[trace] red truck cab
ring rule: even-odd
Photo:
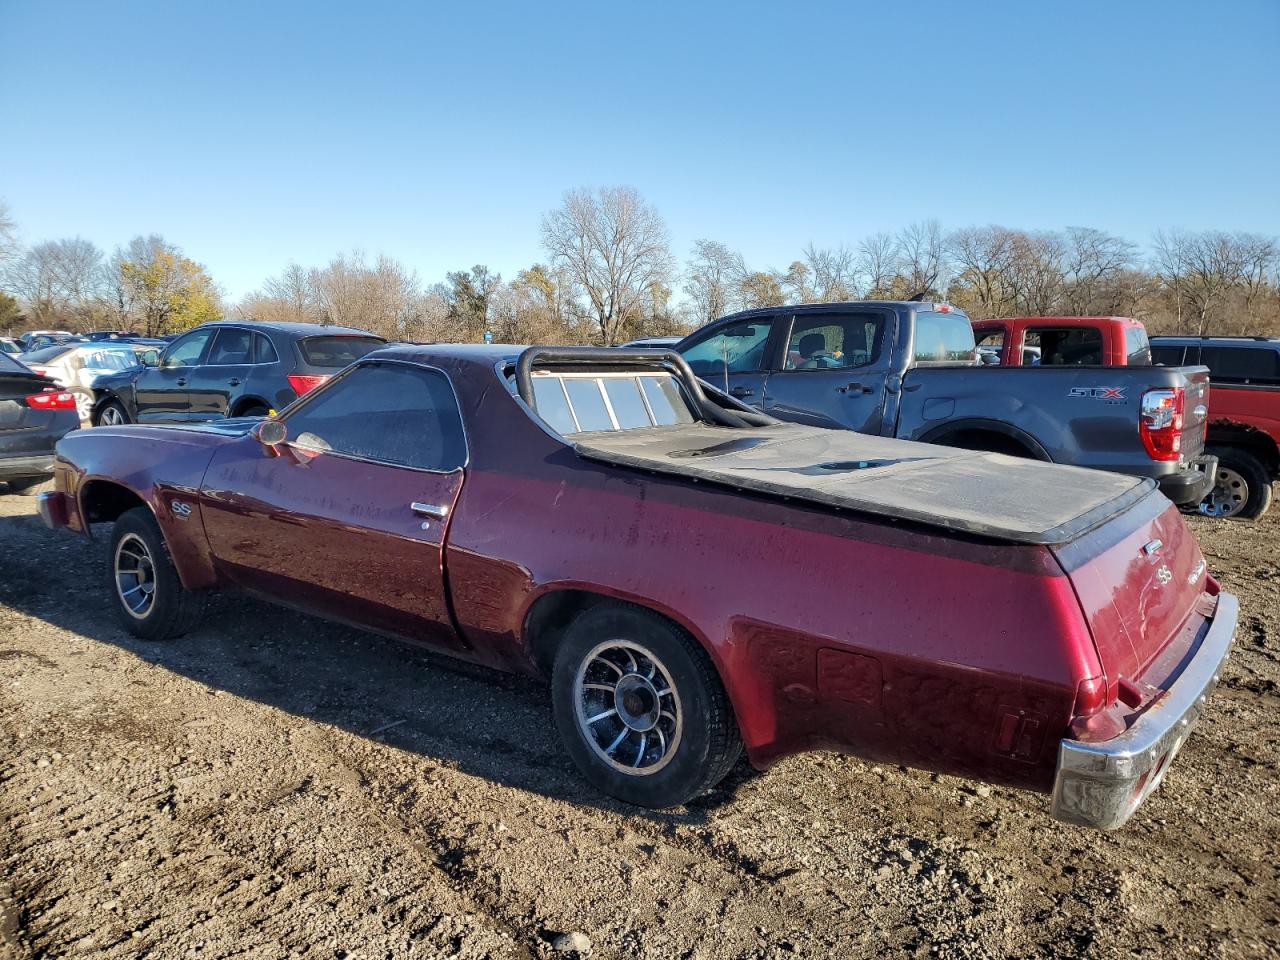
[[[977,346],[984,358],[996,356],[1001,366],[1102,366],[1149,365],[1151,361],[1150,345],[1142,322],[1132,318],[1112,316],[1084,316],[1080,317],[1019,317],[980,320],[973,323]]]

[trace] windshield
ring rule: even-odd
[[[137,356],[137,352],[131,347],[113,347],[115,348],[85,349],[80,352],[77,358],[83,367],[102,370],[121,371],[140,365]]]
[[[922,311],[916,314],[915,346],[914,358],[917,363],[975,363],[976,349],[973,328],[967,316],[959,312],[944,312]]]

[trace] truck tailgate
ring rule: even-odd
[[[1071,542],[1050,547],[1072,582],[1091,630],[1110,688],[1124,678],[1139,686],[1151,679],[1151,686],[1159,686],[1162,677],[1146,678],[1147,670],[1167,647],[1184,633],[1183,628],[1208,584],[1205,561],[1197,544],[1178,511],[1161,496],[1151,495],[1114,520]]]
[[[745,429],[690,424],[665,427],[575,434],[575,452],[585,458],[783,498],[918,523],[1018,543],[1047,544],[1067,542],[1099,526],[1145,498],[1155,487],[1151,480],[987,453],[790,424]]]

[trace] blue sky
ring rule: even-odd
[[[398,257],[432,283],[448,271],[483,262],[507,275],[540,259],[539,221],[569,187],[633,185],[663,214],[682,260],[696,238],[712,237],[742,251],[751,265],[786,266],[806,244],[835,245],[932,216],[948,227],[996,222],[1024,228],[1101,227],[1143,242],[1160,226],[1280,232],[1280,1],[955,3],[522,3],[72,3],[0,0],[0,189],[28,242],[79,234],[109,249],[139,233],[159,232],[203,263],[233,300],[292,260],[311,266],[353,246]]]

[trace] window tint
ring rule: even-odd
[[[1125,347],[1128,365],[1152,365],[1152,352],[1148,337],[1144,328],[1136,326],[1127,326],[1125,333]]]
[[[344,367],[384,345],[385,341],[372,337],[347,336],[335,335],[310,337],[299,341],[299,347],[306,363],[313,366],[336,368]]]
[[[245,330],[222,328],[217,333],[206,364],[213,365],[226,365],[247,364],[251,362],[252,350],[251,332]]]
[[[1178,366],[1183,365],[1184,361],[1185,346],[1160,346],[1156,345],[1151,347],[1152,362],[1159,365],[1172,366]]]
[[[253,336],[254,354],[253,362],[257,364],[278,362],[278,356],[272,343],[268,337],[263,334],[255,332]]]
[[[1280,383],[1280,351],[1272,348],[1203,346],[1200,353],[1200,363],[1209,367],[1211,380],[1242,383]]]
[[[700,376],[722,374],[726,368],[729,373],[742,373],[762,370],[765,362],[765,352],[772,325],[772,320],[764,319],[735,325],[722,329],[709,337],[685,348],[682,353],[694,373]]]
[[[916,315],[914,355],[916,362],[929,363],[973,362],[975,358],[975,344],[973,331],[970,321],[963,314],[920,311]]]
[[[465,445],[459,412],[449,382],[441,373],[396,363],[373,363],[357,368],[322,390],[286,418],[290,442],[298,447],[429,470],[446,471],[460,467],[465,461]]]
[[[1103,361],[1103,337],[1098,329],[1079,327],[1075,328],[1027,328],[1023,345],[1039,347],[1041,353],[1040,364],[1046,366],[1081,365],[1101,365]]]
[[[861,313],[848,315],[825,314],[817,317],[798,317],[795,321],[783,365],[784,370],[822,370],[864,366],[875,360],[879,354],[885,323],[883,313]]]
[[[212,329],[195,331],[180,338],[172,343],[164,355],[164,366],[192,366],[197,364],[206,344],[214,332]]]

